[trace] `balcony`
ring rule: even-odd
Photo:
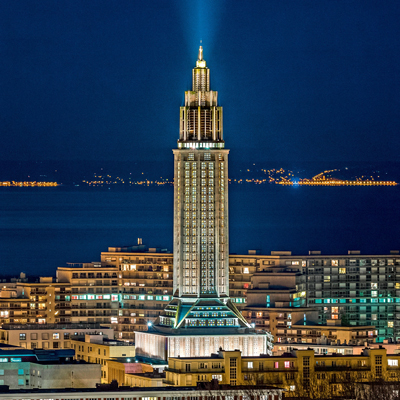
[[[167,371],[180,374],[185,374],[185,375],[189,373],[204,374],[225,373],[225,369],[223,368],[193,368],[189,371],[186,371],[186,369],[179,369],[169,368],[169,367],[164,369]]]
[[[368,370],[371,368],[368,366],[348,366],[344,365],[334,366],[327,366],[317,365],[314,367],[315,371],[347,371],[345,372],[354,371],[363,371]]]

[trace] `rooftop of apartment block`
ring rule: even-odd
[[[153,359],[139,356],[135,356],[133,357],[113,357],[108,361],[115,362],[126,364],[141,363],[150,365],[155,366],[164,366],[168,364],[163,360]]]
[[[12,390],[7,390],[7,386],[1,388],[0,394],[0,398],[4,398],[2,393],[13,394],[23,394],[25,395],[29,393],[41,394],[63,394],[70,393],[75,395],[81,393],[93,393],[95,397],[102,396],[109,397],[114,392],[118,392],[118,394],[122,396],[126,393],[139,393],[158,392],[164,394],[182,392],[192,392],[197,394],[199,390],[204,390],[208,393],[213,390],[236,391],[240,392],[244,389],[248,389],[248,386],[234,385],[236,386],[214,384],[212,385],[200,383],[197,387],[193,386],[184,387],[184,386],[175,387],[171,386],[152,388],[154,387],[139,387],[119,386],[111,384],[98,384],[98,388],[76,388],[54,389]],[[260,390],[273,390],[277,392],[285,391],[284,389],[273,386],[265,385],[256,387]]]
[[[0,349],[0,359],[5,360],[12,362],[31,361],[32,358],[38,362],[59,362],[60,360],[67,361],[70,359],[72,360],[75,354],[75,351],[71,349],[55,349],[51,350],[37,349],[33,349],[29,350],[18,347],[13,347],[15,348]]]
[[[84,343],[98,344],[106,346],[134,346],[134,343],[116,339],[111,339],[106,335],[102,335],[100,332],[99,334],[91,335],[93,334],[77,335],[76,337],[72,337],[72,340],[77,341]]]
[[[0,326],[0,329],[9,330],[48,330],[83,329],[110,329],[109,327],[105,327],[98,323],[91,323],[83,323],[65,324],[61,323],[49,324],[4,324]]]

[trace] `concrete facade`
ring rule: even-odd
[[[75,359],[89,362],[99,364],[101,365],[101,383],[110,383],[107,360],[120,357],[128,357],[135,358],[135,346],[131,343],[113,339],[112,335],[110,340],[106,335],[91,335],[87,334],[82,337],[76,337],[71,342],[71,348],[75,350]],[[124,382],[118,382],[122,385]]]
[[[107,336],[113,337],[114,333],[113,329],[100,326],[99,324],[82,323],[80,324],[31,324],[19,325],[9,324],[3,325],[0,329],[0,343],[4,343],[28,349],[67,349],[71,348],[72,340],[77,337],[83,336],[86,334],[103,334]]]

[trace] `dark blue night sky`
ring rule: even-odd
[[[236,159],[260,161],[278,160],[330,162],[399,160],[400,90],[400,1],[281,1],[122,1],[70,1],[23,1],[5,0],[0,2],[0,158],[21,160],[78,159],[138,161],[156,155],[159,159],[172,161],[171,148],[176,146],[179,110],[185,90],[190,89],[191,71],[196,59],[199,40],[203,41],[204,55],[211,70],[212,89],[219,91],[220,104],[224,107],[225,138]]]

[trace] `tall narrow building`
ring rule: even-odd
[[[203,50],[200,46],[197,63],[192,73],[192,91],[185,92],[185,104],[180,110],[180,133],[178,143],[178,149],[174,150],[174,269],[174,295],[186,302],[204,298],[226,298],[229,294],[228,264],[229,260],[228,219],[228,154],[223,137],[223,110],[217,103],[218,92],[210,90],[210,72],[203,57]]]
[[[192,90],[185,92],[185,104],[180,109],[180,129],[177,149],[173,150],[174,158],[174,296],[154,325],[150,326],[148,332],[135,332],[136,355],[165,360],[169,357],[183,356],[210,355],[221,347],[225,350],[241,349],[244,356],[270,353],[272,336],[266,333],[259,334],[248,324],[229,297],[228,160],[229,150],[224,148],[222,107],[218,106],[217,100],[218,92],[210,90],[210,72],[203,57],[203,50],[200,45],[196,66],[192,72]]]

